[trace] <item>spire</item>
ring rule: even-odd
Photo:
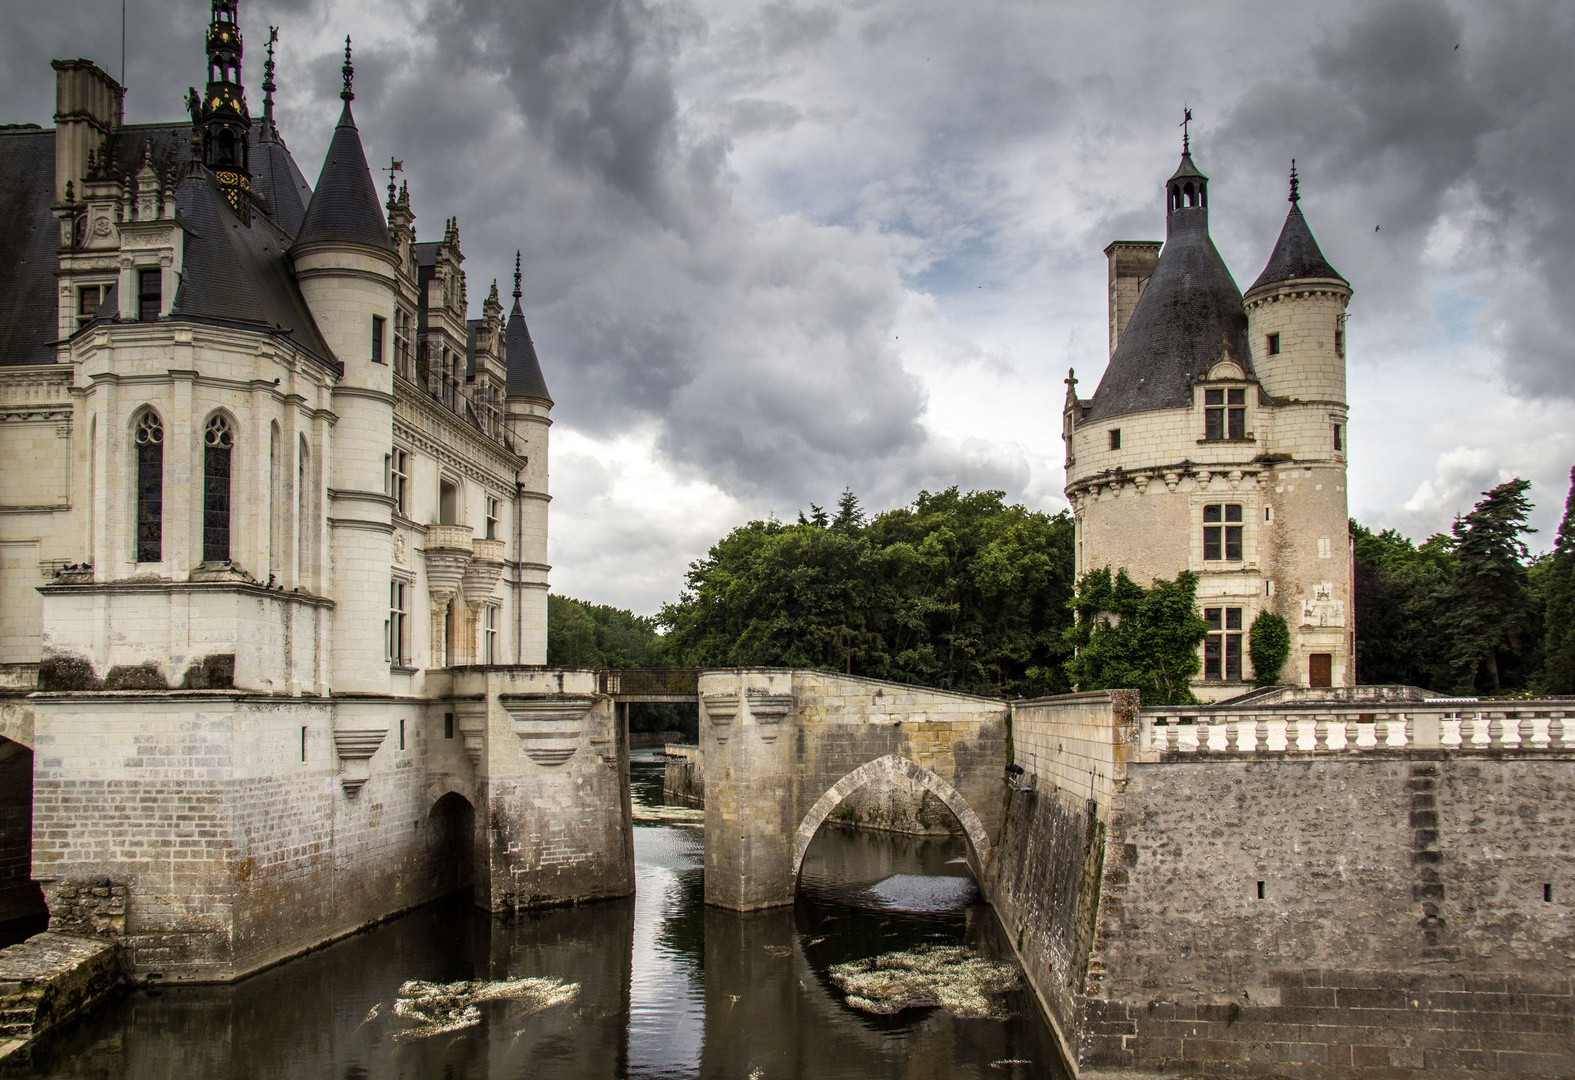
[[[353,78],[354,72],[352,60],[351,39],[347,34],[345,45],[345,60],[342,67],[343,87],[340,97],[347,102],[354,101],[353,84]]]
[[[393,249],[384,215],[354,119],[350,101],[347,97],[304,219],[296,237],[296,247],[314,243],[340,243],[357,244],[389,252]]]
[[[261,87],[264,93],[263,121],[265,126],[263,132],[264,136],[271,135],[274,126],[273,113],[273,93],[277,88],[274,82],[275,67],[274,46],[278,39],[278,26],[270,26],[267,47],[267,58],[264,65],[264,77]]]
[[[1299,178],[1293,158],[1290,179],[1290,209],[1278,239],[1265,268],[1248,292],[1283,282],[1306,279],[1346,281],[1325,259],[1300,209]]]
[[[1182,126],[1184,135],[1183,150],[1184,156],[1190,156],[1190,140],[1189,125],[1192,118],[1192,112],[1189,107],[1184,105],[1184,119],[1180,126]]]
[[[1191,108],[1184,108],[1184,119],[1181,125],[1184,131],[1183,154],[1177,169],[1167,183],[1167,235],[1172,226],[1180,220],[1196,221],[1206,232],[1207,224],[1207,176],[1201,173],[1191,158],[1189,125],[1193,118]],[[1182,211],[1181,219],[1176,218],[1178,211]]]
[[[514,303],[507,323],[505,336],[506,396],[543,399],[550,405],[552,401],[545,382],[540,365],[522,310],[521,295],[520,252],[516,252]]]
[[[249,166],[249,134],[251,122],[245,101],[241,77],[243,46],[237,15],[238,0],[212,0],[210,22],[206,37],[208,76],[205,93],[199,100],[193,90],[187,105],[194,110],[195,136],[200,142],[201,160],[214,174],[234,210],[243,217],[249,210],[250,171]]]

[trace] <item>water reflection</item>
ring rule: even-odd
[[[700,1077],[733,1080],[1052,1076],[1049,1036],[1023,991],[1009,1020],[959,1019],[941,1009],[911,1009],[889,1017],[851,1009],[827,976],[831,965],[926,944],[967,945],[990,958],[1011,958],[993,916],[968,883],[959,839],[823,830],[806,857],[801,899],[794,907],[742,915],[703,905],[703,833],[689,828],[637,827],[637,896],[632,899],[494,920],[457,899],[436,904],[231,986],[140,991],[64,1030],[28,1063],[12,1062],[5,1073],[45,1077],[432,1078],[454,1080]],[[388,1015],[399,986],[409,978],[442,982],[551,976],[581,985],[575,1001],[523,1017],[507,1002],[484,1003],[477,1027],[411,1043],[392,1040],[407,1024]],[[636,761],[630,775],[635,798],[660,803],[661,765]]]

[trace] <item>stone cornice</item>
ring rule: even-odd
[[[124,594],[135,593],[236,592],[259,598],[266,598],[290,602],[306,606],[332,609],[337,605],[332,599],[312,594],[266,588],[263,584],[237,581],[198,582],[157,580],[153,581],[137,581],[52,583],[38,586],[39,591],[46,594],[63,595],[78,593]]]
[[[469,425],[445,407],[406,382],[395,379],[394,435],[456,471],[496,491],[513,492],[519,470],[524,467],[525,459],[510,452]]]
[[[1247,310],[1282,300],[1329,297],[1348,301],[1353,294],[1351,287],[1346,283],[1333,279],[1300,279],[1270,283],[1248,292],[1244,298],[1244,304]]]

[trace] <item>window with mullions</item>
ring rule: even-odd
[[[389,494],[394,497],[396,513],[408,517],[407,495],[409,480],[409,452],[394,448],[389,458],[390,463]]]
[[[1242,608],[1207,608],[1204,613],[1210,631],[1205,639],[1204,674],[1207,680],[1241,681],[1242,676]]]
[[[158,416],[145,411],[138,419],[133,436],[136,455],[137,480],[136,495],[137,510],[136,527],[136,562],[159,562],[162,558],[162,504],[163,428]]]
[[[396,666],[408,666],[410,659],[408,603],[407,584],[396,580],[390,584],[390,617],[388,621],[386,649],[388,659]]]
[[[491,665],[498,663],[498,608],[493,605],[487,605],[484,609],[484,663]]]
[[[231,461],[234,443],[233,425],[227,416],[217,413],[208,422],[204,435],[203,544],[203,562],[228,562],[230,557]]]
[[[159,318],[162,304],[162,272],[158,269],[143,269],[138,272],[138,321],[154,321]]]
[[[1206,440],[1245,439],[1245,389],[1205,389]]]
[[[1205,561],[1238,561],[1242,559],[1243,507],[1239,504],[1210,504],[1203,507],[1203,544]]]

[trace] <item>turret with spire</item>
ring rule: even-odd
[[[250,184],[250,156],[249,137],[251,125],[241,78],[243,43],[238,23],[237,0],[212,0],[210,23],[207,31],[208,77],[205,93],[199,98],[194,88],[189,91],[188,102],[193,113],[194,137],[202,164],[213,172],[232,207],[239,215],[248,213]]]

